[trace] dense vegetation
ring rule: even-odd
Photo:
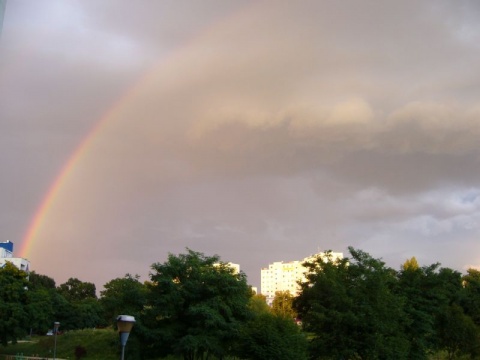
[[[126,358],[131,360],[164,358],[192,360],[215,359],[288,360],[321,359],[429,359],[434,354],[444,354],[445,358],[480,358],[480,272],[470,268],[465,275],[437,264],[421,267],[414,258],[407,260],[398,271],[387,267],[384,262],[356,249],[350,248],[350,256],[340,260],[319,257],[306,264],[309,271],[297,298],[286,292],[278,292],[271,307],[267,306],[263,295],[253,295],[244,273],[236,273],[216,256],[209,256],[190,250],[183,254],[169,256],[166,262],[152,264],[150,280],[142,284],[137,276],[128,275],[109,281],[97,298],[95,285],[72,278],[58,287],[50,277],[33,272],[28,275],[8,263],[0,270],[0,340],[2,345],[13,344],[30,334],[45,334],[54,321],[59,321],[64,332],[61,351],[70,354],[70,358],[96,359],[119,350],[113,329],[118,314],[134,315],[137,321],[128,342]],[[39,344],[50,352],[51,337],[43,337]],[[105,331],[79,330],[106,327]],[[94,337],[104,342],[96,347]],[[79,344],[78,335],[84,334]]]

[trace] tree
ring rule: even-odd
[[[286,291],[277,291],[273,300],[272,305],[272,312],[273,314],[285,317],[292,319],[296,318],[297,314],[293,307],[293,300],[294,298],[288,290]]]
[[[56,288],[54,279],[45,275],[38,274],[34,271],[31,271],[28,275],[28,282],[27,303],[26,310],[29,315],[29,322],[30,332],[44,333],[52,327],[52,322],[55,317],[54,312],[53,300],[56,295]]]
[[[135,326],[135,330],[130,334],[129,343],[127,350],[128,358],[133,359],[143,351],[141,341],[149,330],[144,327],[142,321],[142,315],[147,302],[147,297],[148,291],[147,286],[139,281],[139,276],[127,274],[122,278],[117,278],[110,281],[104,285],[104,289],[100,293],[100,303],[103,309],[104,321],[108,324],[112,324],[116,327],[116,319],[118,315],[127,314],[135,317],[136,321]]]
[[[91,298],[96,299],[96,289],[95,284],[88,282],[83,282],[76,278],[69,278],[68,281],[60,285],[57,289],[60,294],[69,302],[74,302],[83,300]]]
[[[110,281],[104,285],[104,289],[100,293],[100,303],[103,308],[105,316],[105,320],[110,323],[113,323],[118,315],[123,314],[128,314],[138,318],[140,314],[143,310],[146,303],[147,293],[147,288],[144,284],[140,283],[138,275],[134,276],[127,274],[122,278],[117,278]]]
[[[428,359],[429,354],[440,349],[442,340],[439,331],[439,317],[448,311],[451,305],[460,302],[462,290],[460,273],[448,268],[440,268],[440,264],[436,263],[429,266],[420,267],[413,257],[403,265],[401,271],[397,273],[398,281],[397,294],[403,297],[405,302],[404,308],[408,321],[406,322],[405,333],[410,343],[409,359],[418,360]]]
[[[76,278],[70,278],[68,281],[60,285],[57,289],[57,296],[55,300],[58,304],[57,310],[58,318],[62,325],[62,329],[78,329],[93,328],[99,325],[103,325],[104,321],[103,310],[97,299],[95,284],[81,281]]]
[[[28,314],[26,310],[27,298],[27,273],[17,268],[11,263],[7,261],[4,266],[0,268],[0,341],[2,345],[6,346],[9,341],[16,343],[17,339],[24,336],[28,327]]]
[[[42,288],[45,289],[54,289],[56,288],[55,281],[54,279],[45,275],[38,274],[34,271],[30,271],[28,278],[29,282],[28,286],[29,290],[34,290]]]
[[[473,357],[478,354],[479,338],[478,330],[473,321],[470,317],[464,314],[463,310],[459,305],[453,304],[440,314],[438,319],[439,341],[439,347],[447,352],[449,360],[452,360],[456,358],[460,355],[470,355]]]
[[[407,359],[408,343],[403,333],[404,325],[403,299],[395,294],[394,290],[397,282],[395,272],[382,262],[361,251],[349,247],[351,258],[333,259],[330,252],[326,252],[326,260],[319,256],[313,261],[304,263],[308,270],[307,281],[301,284],[301,292],[293,303],[302,321],[305,330],[313,335],[310,344],[310,353],[312,358],[382,359]]]
[[[94,328],[100,325],[105,325],[103,310],[100,304],[97,299],[91,298],[87,298],[87,299],[73,303],[73,316],[69,320],[74,323],[76,329],[83,329]]]
[[[249,301],[248,307],[253,314],[255,315],[259,315],[265,313],[270,313],[271,309],[268,305],[266,301],[266,296],[262,294],[253,294]]]
[[[65,299],[62,295],[55,291],[51,296],[54,311],[53,320],[61,323],[62,330],[71,330],[78,329],[76,315],[76,311],[74,305]]]
[[[51,328],[54,317],[54,310],[52,300],[52,295],[54,291],[43,288],[39,288],[35,290],[27,290],[27,302],[25,310],[27,311],[29,319],[29,326],[32,332],[33,331],[44,334],[47,330]]]
[[[407,259],[403,265],[402,266],[402,270],[407,271],[405,270],[410,270],[414,271],[419,269],[419,265],[417,259],[414,257],[410,258],[412,259]]]
[[[307,359],[307,351],[308,345],[306,337],[301,331],[300,327],[294,322],[292,318],[268,313],[262,313],[247,322],[242,329],[238,354],[240,358],[254,360],[302,360]]]
[[[405,300],[404,310],[409,320],[406,325],[406,335],[410,341],[409,358],[413,360],[426,360],[429,352],[434,350],[436,338],[435,320],[437,311],[437,307],[439,304],[435,291],[438,286],[435,276],[435,272],[440,264],[435,264],[428,267],[421,268],[417,266],[413,267],[404,265],[398,275],[399,281],[398,290],[399,296],[403,296]]]
[[[471,268],[467,270],[467,274],[463,276],[462,281],[464,288],[464,296],[461,302],[461,304],[464,309],[466,314],[469,315],[477,326],[480,326],[480,271],[476,269]]]
[[[240,326],[248,317],[248,303],[251,293],[244,273],[237,273],[227,264],[220,262],[218,256],[210,257],[198,252],[187,249],[188,253],[177,255],[169,254],[168,259],[164,264],[156,263],[152,265],[151,281],[148,301],[142,323],[151,330],[146,333],[151,349],[156,354],[162,356],[169,354],[182,355],[185,360],[202,359],[212,355],[220,359],[232,351],[233,344],[238,338]]]

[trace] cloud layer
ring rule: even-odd
[[[1,180],[4,236],[18,244],[43,195],[66,162],[99,119],[107,117],[63,183],[28,256],[34,269],[55,277],[60,282],[74,276],[101,284],[126,272],[146,274],[151,263],[164,260],[168,252],[179,253],[187,247],[239,263],[254,286],[259,284],[260,268],[273,261],[300,259],[319,250],[345,251],[350,244],[383,258],[395,268],[414,255],[425,265],[437,261],[460,270],[480,263],[477,244],[480,184],[479,162],[480,106],[478,102],[480,51],[478,44],[480,10],[473,2],[379,2],[369,1],[280,3],[276,2],[207,2],[203,5],[172,2],[130,4],[126,2],[94,1],[71,2],[47,1],[39,6],[25,0],[7,4],[1,51],[0,72],[0,120],[2,124],[0,163],[8,175]]]

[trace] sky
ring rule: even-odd
[[[273,262],[299,260],[323,250],[348,253],[348,246],[365,251],[396,269],[414,255],[422,266],[438,263],[462,272],[480,265],[480,2],[464,0],[346,1],[135,0],[7,0],[0,43],[0,240],[15,242],[15,255],[28,258],[34,271],[54,278],[59,285],[71,277],[97,284],[97,290],[114,278],[136,273],[147,281],[151,264],[166,261],[168,254],[185,253],[187,248],[239,264],[253,286],[260,287],[260,269]]]

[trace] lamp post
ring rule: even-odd
[[[124,354],[125,348],[129,335],[130,332],[135,322],[135,318],[133,316],[127,315],[119,315],[117,318],[117,324],[118,330],[120,337],[120,342],[122,347],[121,354],[121,360],[124,360]]]
[[[58,329],[60,325],[60,323],[58,322],[54,322],[54,326],[53,331],[54,329],[54,360],[56,359],[56,353],[57,339],[57,335]]]

